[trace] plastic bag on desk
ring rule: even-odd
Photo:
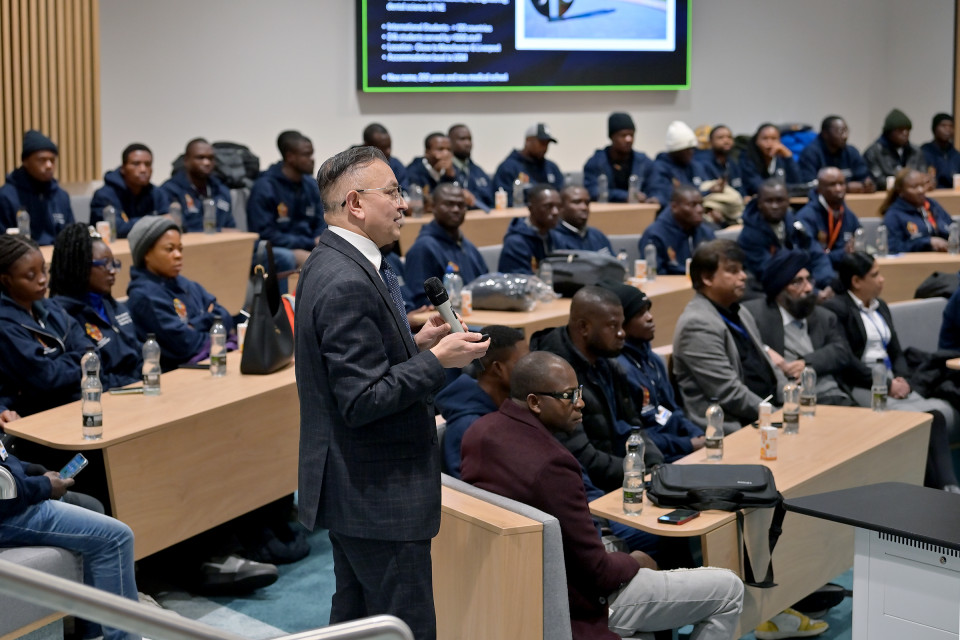
[[[465,288],[471,291],[473,308],[477,310],[516,311],[532,311],[540,301],[549,302],[560,297],[538,277],[527,274],[490,273],[479,277],[469,283]]]

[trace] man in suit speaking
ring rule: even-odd
[[[299,475],[300,521],[311,530],[317,525],[328,528],[333,551],[336,587],[331,610],[330,624],[382,613],[393,614],[408,623],[418,640],[436,638],[429,541],[438,533],[440,521],[440,456],[431,401],[445,380],[444,368],[459,368],[484,355],[490,342],[474,332],[453,333],[437,314],[414,336],[410,332],[396,277],[379,251],[397,240],[406,206],[400,194],[398,182],[383,153],[372,147],[355,147],[326,160],[317,173],[328,227],[304,266],[296,295],[296,370],[301,412]]]

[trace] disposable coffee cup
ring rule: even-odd
[[[776,460],[778,456],[778,443],[779,431],[776,427],[770,426],[764,426],[760,428],[760,439],[761,443],[760,458],[763,460]]]
[[[244,322],[237,325],[237,329],[238,349],[242,354],[245,340],[245,337],[248,326],[248,322]]]
[[[638,259],[634,261],[634,277],[642,280],[646,280],[647,269],[646,260]]]
[[[105,243],[109,244],[111,237],[110,229],[111,229],[109,221],[99,221],[95,223],[95,228],[98,234],[100,234],[101,238]]]
[[[691,280],[691,274],[690,270],[691,266],[692,258],[687,258],[685,262],[685,273],[687,278]]]
[[[960,190],[960,174],[953,174],[953,189],[956,190]]]
[[[886,190],[889,191],[893,190],[894,186],[895,178],[895,176],[887,176],[886,179]]]

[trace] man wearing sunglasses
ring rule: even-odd
[[[677,628],[689,624],[695,625],[693,636],[702,640],[728,640],[734,638],[742,606],[743,586],[737,575],[724,569],[702,568],[675,572],[659,571],[650,557],[638,551],[627,553],[606,551],[591,516],[578,460],[558,442],[558,437],[578,431],[586,407],[576,373],[566,361],[552,353],[534,352],[520,359],[512,371],[510,397],[496,412],[478,419],[464,435],[462,446],[462,479],[481,488],[537,508],[557,518],[561,527],[573,638],[604,638],[631,637],[637,631],[651,632]]]

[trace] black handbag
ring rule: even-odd
[[[656,467],[652,472],[648,495],[652,503],[660,507],[684,507],[700,511],[712,509],[737,512],[737,521],[741,540],[743,540],[743,508],[774,508],[774,513],[768,536],[771,561],[763,581],[759,582],[755,579],[747,550],[743,547],[744,567],[744,582],[751,586],[766,588],[775,587],[772,560],[773,550],[782,531],[782,524],[786,513],[782,496],[776,488],[774,477],[769,468],[763,465],[698,464],[682,465],[667,464]]]
[[[265,375],[279,370],[292,362],[294,350],[293,332],[284,306],[280,297],[276,281],[259,263],[254,268],[254,272],[251,278],[252,290],[252,299],[249,306],[250,315],[243,345],[240,370],[242,374]],[[266,247],[268,267],[273,268],[272,249],[267,242]],[[274,296],[268,295],[271,287],[276,290]]]

